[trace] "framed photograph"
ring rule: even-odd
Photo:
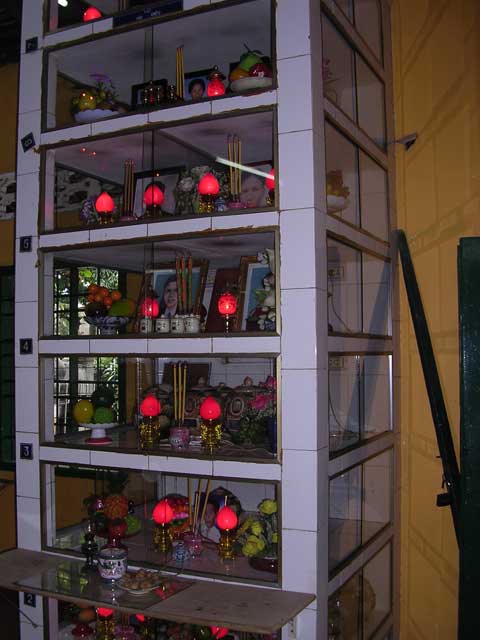
[[[146,274],[146,280],[147,290],[150,285],[157,295],[160,308],[160,315],[164,314],[168,317],[172,317],[177,313],[178,301],[178,293],[175,264],[170,262],[170,264],[161,266]],[[194,309],[196,308],[200,310],[200,315],[202,315],[202,306],[206,279],[208,268],[208,260],[193,261],[192,290],[192,304]]]
[[[239,287],[240,291],[239,302],[239,310],[237,316],[237,330],[250,331],[274,330],[274,325],[273,327],[268,324],[262,325],[259,321],[262,314],[261,308],[268,292],[268,286],[274,293],[275,287],[274,276],[271,271],[269,265],[258,262],[256,256],[249,256],[241,258]]]
[[[181,173],[185,168],[184,166],[180,166],[163,169],[158,169],[134,173],[134,213],[139,217],[143,216],[144,210],[143,195],[146,188],[153,183],[159,186],[164,193],[164,199],[161,208],[165,213],[173,215],[175,212],[176,203],[174,190]]]
[[[168,80],[164,78],[165,79],[156,80],[133,85],[131,91],[131,106],[133,110],[139,109],[145,107],[157,106],[165,102],[167,98]],[[145,91],[147,88],[151,89],[149,95],[145,97]]]
[[[267,206],[268,189],[265,185],[265,181],[266,177],[272,168],[272,164],[267,162],[249,164],[242,172],[241,181],[241,192],[240,196],[241,202],[245,204],[250,208],[262,208]],[[248,172],[248,168],[252,168],[252,172]]]
[[[193,101],[208,97],[207,96],[208,77],[213,69],[209,68],[190,72],[184,74],[184,96],[185,101]]]

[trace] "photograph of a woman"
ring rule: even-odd
[[[168,277],[164,283],[162,292],[159,300],[160,314],[168,318],[172,318],[177,312],[178,298],[178,292],[176,276],[174,273],[172,276]]]
[[[262,177],[255,174],[247,173],[244,172],[242,178],[242,186],[240,196],[241,202],[249,208],[258,208],[266,206],[267,190],[265,185],[265,181]]]
[[[186,313],[179,308],[179,301],[177,275],[174,263],[173,265],[154,270],[151,274],[151,282],[156,293],[160,310],[160,315],[170,318],[181,312]],[[192,276],[192,307],[201,309],[202,305],[205,287],[206,275],[208,268],[208,261],[201,260],[193,263]]]

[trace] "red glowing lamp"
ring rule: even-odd
[[[198,186],[198,190],[201,195],[208,196],[213,196],[218,195],[220,190],[220,186],[218,181],[212,173],[206,173],[199,182]]]
[[[207,90],[207,95],[210,97],[215,97],[224,95],[226,90],[224,85],[220,78],[214,78],[208,83]]]
[[[114,612],[114,610],[107,608],[97,608],[96,610],[99,617],[102,618],[108,618],[112,616]]]
[[[230,292],[226,292],[221,294],[218,300],[218,311],[222,316],[233,315],[236,313],[237,307],[237,299],[235,295]]]
[[[155,184],[151,184],[145,189],[143,197],[143,201],[145,205],[149,207],[154,206],[161,206],[164,200],[164,194],[162,190]]]
[[[267,177],[265,181],[265,186],[266,184],[267,189],[271,191],[275,189],[275,172],[274,168],[272,168]]]
[[[157,398],[153,396],[146,396],[142,401],[140,406],[140,410],[141,414],[145,417],[154,417],[160,414],[161,408],[161,404]]]
[[[115,205],[113,200],[111,196],[106,192],[102,192],[97,198],[95,203],[95,207],[96,211],[100,214],[110,214],[113,212]]]
[[[220,640],[220,639],[225,637],[229,632],[230,631],[226,628],[211,626],[210,628],[214,638]]]
[[[141,614],[135,614],[136,619],[140,622],[143,623],[145,622],[145,615]]]
[[[97,19],[102,17],[102,13],[96,8],[94,7],[91,7],[87,8],[83,15],[83,22],[86,22]]]
[[[153,510],[152,518],[156,524],[161,525],[165,525],[171,522],[173,518],[174,514],[172,509],[168,503],[169,502],[165,499],[157,503]]]
[[[208,397],[204,399],[200,406],[199,412],[201,417],[205,420],[214,420],[219,418],[221,414],[221,408],[218,402],[212,396],[208,396]]]
[[[141,312],[144,317],[151,318],[156,318],[159,314],[159,304],[154,298],[146,297],[142,303],[141,308]]]
[[[223,506],[219,511],[216,518],[216,523],[219,528],[223,531],[229,531],[233,529],[237,526],[238,522],[238,518],[235,512],[229,506]]]

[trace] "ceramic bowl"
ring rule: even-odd
[[[116,335],[119,328],[127,325],[130,321],[130,317],[120,316],[103,316],[101,317],[85,316],[85,321],[91,325],[99,329],[100,335]]]
[[[112,547],[106,547],[99,552],[98,557],[98,568],[100,576],[105,580],[110,581],[115,581],[121,579],[127,571],[127,551],[124,549]]]

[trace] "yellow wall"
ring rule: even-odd
[[[0,66],[0,85],[3,89],[0,102],[1,142],[0,165],[0,174],[15,171],[16,155],[16,139],[17,121],[16,117],[17,107],[17,97],[18,65],[14,64]],[[10,220],[0,221],[0,266],[12,266],[14,259],[14,221]]]
[[[398,226],[407,233],[427,315],[449,415],[458,452],[459,388],[456,247],[461,236],[478,235],[480,228],[480,43],[480,2],[476,0],[392,0],[396,136],[418,131],[418,142],[407,152],[397,146],[397,188]],[[449,510],[436,508],[435,499],[440,490],[442,472],[418,354],[406,300],[401,281],[401,426],[402,430],[401,535],[401,640],[451,640],[456,637],[457,608],[458,554]]]

